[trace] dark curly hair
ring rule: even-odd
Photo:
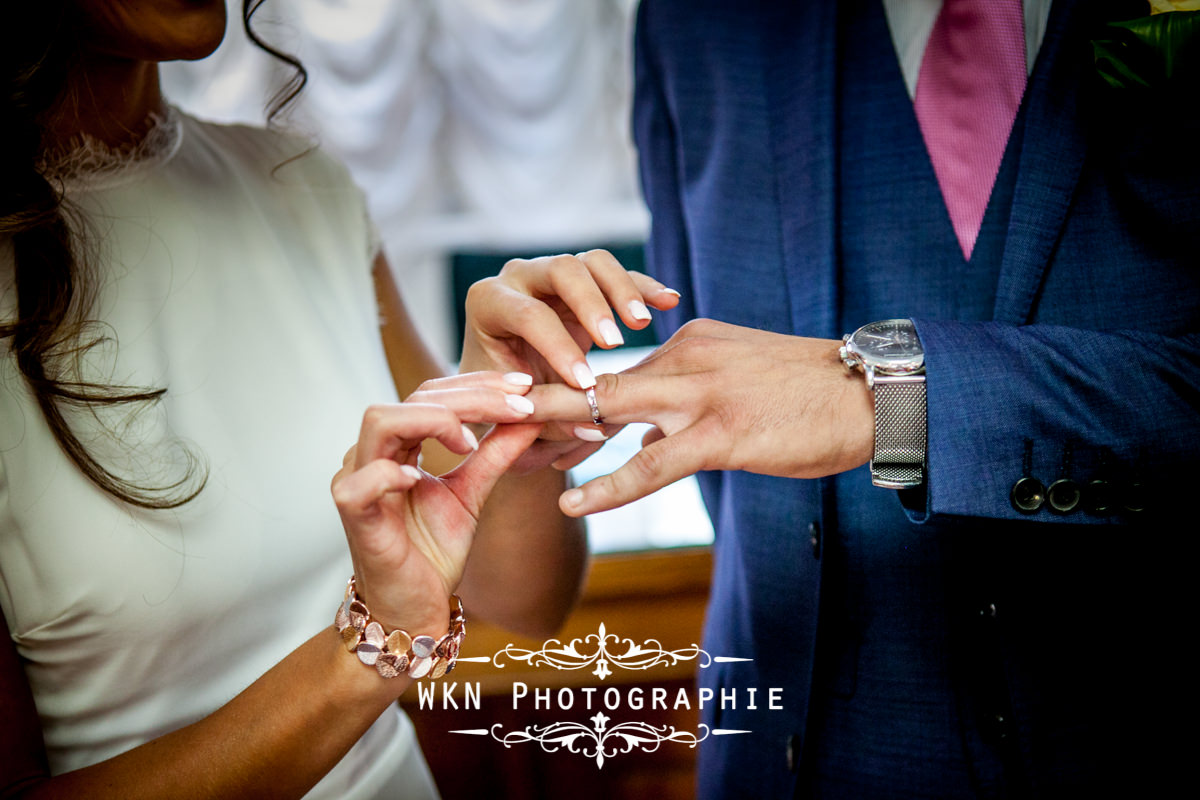
[[[202,491],[207,475],[200,459],[184,446],[187,468],[182,476],[154,486],[117,474],[98,461],[72,429],[64,410],[155,403],[165,394],[166,388],[144,388],[86,382],[78,378],[77,359],[108,339],[90,319],[98,279],[77,241],[83,220],[73,218],[61,188],[38,170],[47,144],[44,140],[47,119],[66,96],[76,61],[78,34],[70,0],[41,0],[11,4],[0,32],[0,238],[9,240],[15,269],[16,318],[0,320],[0,339],[8,340],[11,354],[59,445],[90,481],[112,496],[132,505],[152,509],[177,508]],[[252,29],[251,19],[265,0],[244,0],[242,22],[253,44],[294,68],[291,78],[270,100],[267,117],[271,123],[301,91],[308,77],[299,61],[263,41]]]

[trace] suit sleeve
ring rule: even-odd
[[[696,313],[686,229],[680,197],[678,151],[675,122],[667,101],[653,50],[652,27],[648,20],[651,2],[639,5],[635,34],[635,89],[633,105],[633,133],[639,156],[640,179],[644,198],[651,212],[651,225],[646,247],[646,261],[649,274],[682,293],[680,303],[674,310],[657,314],[655,320],[656,329],[664,341]]]
[[[644,198],[651,212],[651,225],[646,247],[646,263],[648,273],[681,293],[680,302],[674,310],[655,314],[655,330],[664,342],[685,322],[697,316],[689,250],[680,194],[678,148],[675,123],[663,88],[661,73],[655,61],[652,31],[653,27],[649,20],[651,2],[642,2],[639,6],[635,31],[635,89],[633,105],[633,133],[639,156],[640,179]],[[721,472],[700,472],[697,477],[707,509],[712,519],[719,519]]]
[[[915,321],[927,356],[929,443],[927,495],[922,507],[909,514],[917,521],[940,515],[1103,524],[1145,515],[1165,516],[1182,503],[1182,485],[1200,460],[1200,336],[1172,336],[1142,331],[1098,332],[1057,325]],[[1023,477],[1033,477],[1050,492],[1038,509],[1021,513],[1010,498],[1014,484]],[[1077,505],[1067,512],[1053,510],[1051,500],[1070,502],[1075,487],[1082,492]],[[1060,479],[1075,483],[1052,487]]]

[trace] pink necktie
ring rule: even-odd
[[[936,21],[922,61],[915,94],[915,112],[964,258],[970,258],[1025,86],[1026,74],[1022,0],[946,0]]]

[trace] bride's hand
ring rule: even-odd
[[[565,255],[510,260],[497,276],[473,284],[466,298],[467,319],[461,365],[463,370],[517,371],[533,375],[536,383],[562,382],[579,390],[594,386],[595,381],[585,357],[592,344],[608,349],[623,343],[613,312],[629,329],[640,330],[650,324],[650,308],[665,310],[676,307],[680,295],[646,275],[625,269],[607,250],[593,250],[573,256]],[[600,432],[594,425],[547,425],[542,441],[521,463],[521,469],[537,468],[558,459],[558,466],[568,466],[596,448]],[[578,438],[581,430],[588,439]]]
[[[353,560],[358,591],[382,625],[436,636],[446,630],[449,616],[449,595],[457,589],[471,545],[480,508],[496,481],[533,442],[541,426],[519,423],[528,413],[521,405],[507,400],[523,391],[496,373],[479,373],[427,382],[406,403],[374,406],[366,411],[357,443],[350,450],[332,483],[332,493],[342,519]],[[469,455],[456,469],[438,478],[422,471],[416,462],[424,439],[435,439],[454,453]],[[465,422],[500,423],[478,444]]]

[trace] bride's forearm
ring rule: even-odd
[[[149,798],[299,798],[322,778],[410,683],[406,675],[386,680],[346,650],[332,625],[300,646],[236,697],[204,719],[103,762],[28,786],[15,796],[22,798]]]
[[[556,501],[566,486],[565,473],[549,468],[521,477],[508,475],[497,484],[483,511],[460,591],[469,609],[478,609],[477,615],[508,629],[537,638],[548,636],[557,631],[577,601],[588,561],[585,523],[563,516]]]

